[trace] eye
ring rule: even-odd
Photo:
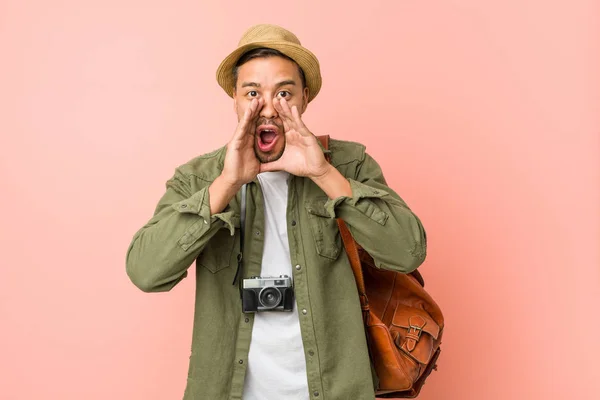
[[[249,91],[247,95],[251,97],[256,97],[258,95],[257,91],[256,91],[252,90],[254,91]]]
[[[281,98],[286,98],[290,96],[291,95],[290,92],[286,91],[280,91],[277,95]]]

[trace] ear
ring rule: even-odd
[[[303,89],[303,100],[302,109],[302,113],[304,113],[306,109],[308,104],[309,94],[310,94],[308,86]]]

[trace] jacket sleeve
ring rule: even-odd
[[[228,206],[223,212],[210,215],[209,181],[192,194],[191,190],[190,179],[178,168],[173,176],[166,184],[166,192],[159,201],[153,217],[135,234],[127,252],[126,261],[126,271],[132,282],[144,292],[156,292],[169,291],[187,275],[187,270],[214,234],[221,228],[227,228],[233,236],[235,232],[234,218],[238,218]]]
[[[328,215],[333,218],[342,218],[346,223],[355,239],[373,258],[376,266],[380,268],[408,273],[416,269],[425,260],[427,243],[425,231],[420,220],[409,208],[399,195],[387,186],[386,182],[381,169],[377,162],[367,153],[363,153],[363,158],[357,169],[356,179],[348,178],[352,189],[352,197],[343,196],[328,200],[325,204],[325,209]]]

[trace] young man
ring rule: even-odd
[[[266,399],[362,400],[374,398],[374,387],[355,280],[339,234],[336,218],[344,219],[357,242],[372,255],[379,268],[408,272],[417,268],[425,259],[426,241],[423,226],[399,196],[386,185],[381,169],[360,144],[333,139],[327,152],[300,118],[321,87],[319,62],[292,33],[275,25],[257,25],[246,31],[237,49],[222,62],[217,72],[217,81],[232,98],[239,125],[227,145],[178,167],[151,220],[135,234],[127,254],[127,273],[135,285],[147,292],[168,291],[184,278],[190,265],[196,260],[196,296],[193,338],[185,400]],[[266,277],[277,277],[282,289],[276,293],[247,288],[259,281],[274,285]],[[246,184],[245,226],[241,226],[241,189]],[[241,229],[244,228],[243,256],[238,276]],[[260,295],[253,297],[240,294],[249,291]],[[278,307],[270,309],[272,300]]]

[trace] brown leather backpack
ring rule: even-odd
[[[343,219],[337,218],[338,227],[355,276],[362,309],[369,352],[379,383],[376,391],[377,397],[390,398],[413,398],[418,396],[422,386],[433,369],[437,369],[436,362],[438,358],[444,325],[444,319],[440,308],[424,289],[424,282],[420,273],[416,270],[408,274],[380,269],[376,267],[372,257],[356,243]],[[327,150],[329,135],[317,136]]]

